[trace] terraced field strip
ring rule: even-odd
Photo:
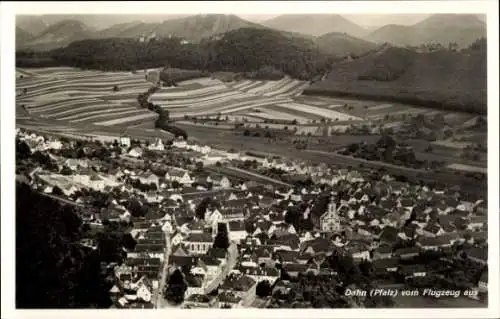
[[[177,84],[180,86],[184,86],[188,85],[197,84],[203,86],[212,86],[219,85],[223,84],[223,82],[217,79],[213,79],[209,77],[203,77],[205,78],[200,78],[182,81]]]
[[[238,88],[239,91],[247,92],[247,91],[260,86],[263,84],[263,81],[251,81],[251,82],[245,85]]]
[[[83,121],[87,119],[97,118],[100,117],[105,116],[109,117],[109,114],[114,115],[121,113],[141,112],[142,113],[147,111],[139,109],[132,107],[120,107],[108,109],[104,109],[101,104],[101,108],[93,111],[86,110],[79,113],[66,116],[57,117],[58,120],[62,120],[66,121],[75,122]]]
[[[285,103],[283,104],[276,104],[279,106],[288,109],[306,113],[316,115],[325,118],[335,119],[337,118],[342,121],[343,120],[347,120],[351,119],[356,120],[361,120],[353,116],[350,116],[344,113],[338,112],[328,109],[326,109],[309,105],[302,104],[296,103]]]
[[[469,165],[455,163],[447,166],[449,168],[455,170],[470,172],[480,173],[487,174],[487,169],[488,168]]]
[[[247,91],[248,93],[257,94],[262,94],[267,93],[276,89],[276,88],[286,84],[290,80],[286,78],[284,78],[278,81],[268,81],[266,82],[262,85],[251,89]]]
[[[242,81],[241,81],[233,85],[232,84],[232,88],[237,89],[235,90],[240,90],[241,88],[246,86],[247,85],[248,85],[254,81],[248,80],[244,80]]]
[[[288,95],[293,95],[296,89],[300,87],[303,83],[302,81],[294,80],[290,80],[284,83],[284,85],[269,92],[266,92],[262,95],[268,96],[272,96],[285,95],[290,94]]]
[[[216,106],[212,105],[207,109],[188,112],[184,113],[190,116],[196,116],[212,114],[216,114],[220,112],[222,114],[228,114],[237,112],[251,108],[256,107],[261,107],[275,103],[282,103],[291,101],[290,99],[286,99],[264,98],[258,98],[254,97],[252,98],[247,98],[240,101],[234,101],[231,103],[223,103]],[[182,114],[175,114],[175,113],[171,116],[179,116]]]
[[[199,106],[207,105],[219,102],[220,101],[228,101],[239,98],[243,98],[248,97],[243,93],[235,91],[226,92],[215,94],[197,98],[187,99],[172,100],[167,102],[163,100],[160,106],[164,108],[177,108],[181,107],[192,108]],[[153,98],[149,100],[153,103],[161,102]]]
[[[306,118],[302,117],[298,117],[292,114],[275,110],[270,108],[265,108],[258,112],[248,112],[243,114],[246,115],[263,119],[278,120],[286,120],[291,121],[295,120],[300,124],[306,124],[309,120]]]
[[[94,124],[99,125],[114,125],[127,123],[149,119],[156,119],[158,114],[154,113],[144,113],[146,114],[141,114],[133,116],[125,117],[121,117],[110,120],[99,122],[94,123]]]
[[[30,112],[35,114],[39,113],[48,114],[50,115],[52,112],[62,110],[69,108],[73,113],[75,110],[74,106],[85,105],[92,105],[92,103],[97,103],[100,101],[94,98],[92,99],[79,99],[64,101],[59,101],[51,103],[47,103],[43,106],[39,106],[35,107],[29,109]]]
[[[214,93],[220,91],[227,90],[227,86],[223,85],[212,86],[204,87],[197,89],[190,90],[172,91],[167,90],[163,89],[157,92],[153,95],[155,100],[163,100],[188,97],[197,96]]]
[[[315,121],[319,121],[323,118],[322,117],[317,115],[308,113],[303,111],[300,111],[280,106],[280,104],[275,104],[267,107],[266,109],[289,114],[292,116],[297,118],[297,120],[300,118],[306,119],[308,122],[313,120]]]

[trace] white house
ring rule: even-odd
[[[158,138],[157,138],[154,143],[150,144],[148,147],[149,150],[158,151],[164,151],[165,149],[165,147],[162,141],[162,139]]]
[[[184,170],[180,169],[172,169],[166,173],[165,178],[166,180],[171,181],[176,181],[180,183],[181,184],[192,184],[193,181],[188,172]]]
[[[171,238],[171,244],[172,246],[176,246],[182,243],[184,238],[184,237],[181,232],[176,232]]]
[[[189,251],[191,255],[203,255],[209,250],[213,243],[213,239],[211,234],[205,233],[191,233],[185,238],[184,242]]]
[[[220,181],[220,186],[225,189],[227,189],[231,188],[231,184],[230,180],[226,177],[224,176]]]
[[[128,155],[134,158],[139,158],[143,156],[143,150],[139,147],[135,147],[129,151]]]
[[[120,145],[121,146],[126,147],[130,147],[131,145],[131,141],[130,137],[125,136],[121,136],[119,141]]]
[[[159,177],[153,173],[149,172],[144,172],[143,174],[139,175],[139,181],[143,184],[155,184],[158,188],[159,186]]]

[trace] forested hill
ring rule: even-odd
[[[16,260],[16,307],[22,309],[31,308],[110,308],[111,300],[108,293],[113,284],[114,276],[112,267],[101,267],[112,262],[121,263],[123,259],[123,244],[124,236],[131,236],[117,230],[103,232],[96,236],[97,249],[93,250],[78,244],[87,230],[89,225],[84,225],[72,207],[59,204],[56,200],[47,197],[33,190],[27,184],[17,183],[16,188]]]
[[[443,49],[432,52],[418,52],[404,48],[390,47],[369,54],[354,60],[335,63],[331,71],[324,81],[316,82],[304,91],[305,94],[342,96],[400,102],[431,107],[486,114],[487,110],[487,87],[486,38],[481,38],[465,49],[458,51]]]
[[[245,72],[254,71],[267,66],[276,68],[293,77],[305,80],[311,79],[325,72],[327,68],[329,58],[318,50],[313,41],[301,38],[285,36],[280,31],[251,28],[241,28],[226,33],[213,39],[208,39],[197,44],[191,43],[185,44],[178,38],[171,38],[141,42],[134,39],[119,38],[99,39],[92,39],[73,42],[67,47],[51,51],[38,60],[50,65],[70,66],[89,69],[114,70],[131,70],[167,66],[185,69],[194,69],[206,71],[230,71]],[[17,52],[17,67],[37,66],[36,61],[30,53]],[[36,65],[30,65],[34,60]]]

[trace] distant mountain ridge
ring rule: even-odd
[[[144,15],[67,15],[16,16],[16,27],[25,32],[17,32],[16,49],[50,50],[54,48],[63,47],[74,41],[84,39],[107,38],[137,38],[143,35],[147,36],[166,37],[172,36],[182,38],[191,42],[198,42],[203,39],[221,35],[230,31],[242,28],[267,29],[278,30],[288,37],[310,39],[314,39],[324,52],[338,56],[349,54],[360,54],[371,48],[373,44],[389,43],[396,46],[417,46],[431,42],[446,45],[451,42],[457,43],[459,47],[465,47],[486,34],[486,27],[480,15],[465,15],[443,14],[434,15],[412,26],[394,25],[386,25],[372,32],[339,15],[331,14],[318,14],[284,15],[259,23],[250,22],[235,15],[217,14],[201,14],[168,19],[160,22],[144,22],[140,19],[146,20]],[[154,15],[155,19],[161,19],[164,15]],[[97,29],[105,25],[112,25],[103,29]],[[105,23],[101,21],[110,18]]]
[[[65,46],[74,41],[83,39],[106,38],[137,38],[143,35],[149,36],[153,34],[159,37],[166,37],[173,36],[182,38],[192,42],[197,42],[205,38],[242,28],[266,28],[261,25],[244,20],[235,15],[213,14],[200,15],[184,17],[166,20],[162,22],[145,23],[141,21],[135,21],[117,24],[103,30],[98,30],[89,27],[83,22],[79,20],[63,20],[49,26],[42,32],[36,35],[28,41],[24,43],[23,38],[18,39],[18,46],[23,47],[37,49],[51,49]],[[42,22],[44,17],[37,17],[34,19],[39,26]],[[18,24],[29,26],[28,22],[22,19]],[[20,27],[26,31],[30,31]]]
[[[321,36],[315,39],[317,45],[321,52],[338,57],[344,57],[349,55],[354,56],[361,55],[377,48],[378,46],[377,44],[358,38],[351,36],[346,33],[333,32]]]
[[[197,42],[204,38],[241,28],[251,27],[256,28],[263,28],[262,26],[242,19],[235,15],[214,14],[200,15],[202,14],[181,18],[166,20],[160,23],[139,23],[124,30],[118,30],[117,34],[112,32],[117,28],[115,26],[101,31],[108,37],[136,37],[142,34],[149,33],[153,33],[160,37],[174,36]]]
[[[339,32],[346,33],[352,36],[359,37],[363,37],[367,33],[365,29],[351,21],[337,14],[285,14],[260,23],[267,27],[279,30],[294,32],[316,36],[320,36],[334,32]]]
[[[446,46],[450,43],[457,43],[461,48],[466,47],[478,39],[486,36],[486,25],[477,15],[469,14],[436,14],[412,26],[394,25],[386,25],[374,31],[364,39],[378,43],[387,42],[399,46],[417,46],[430,43],[439,43]]]
[[[19,46],[43,50],[50,50],[50,49],[63,46],[75,41],[93,37],[96,31],[87,26],[82,22],[78,20],[62,20],[48,27],[41,33],[29,39],[23,43],[19,43]],[[16,38],[16,44],[20,39]]]

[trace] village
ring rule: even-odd
[[[235,151],[224,151],[180,139],[147,143],[124,136],[115,141],[79,140],[38,134],[16,129],[17,151],[23,160],[16,162],[16,178],[46,195],[79,208],[82,220],[95,232],[110,222],[127,222],[136,245],[128,251],[125,262],[115,267],[116,283],[110,291],[115,308],[237,308],[322,307],[338,302],[337,296],[317,303],[308,285],[323,278],[333,287],[359,287],[357,282],[346,283],[339,267],[332,261],[347,258],[365,270],[362,275],[378,287],[398,287],[429,288],[425,284],[478,291],[473,297],[480,302],[487,299],[487,204],[483,198],[471,198],[453,187],[439,189],[398,181],[386,174],[379,178],[351,169],[312,165],[294,160],[252,156]],[[354,307],[367,307],[362,298],[338,297]],[[93,248],[94,242],[90,236],[82,244]]]

